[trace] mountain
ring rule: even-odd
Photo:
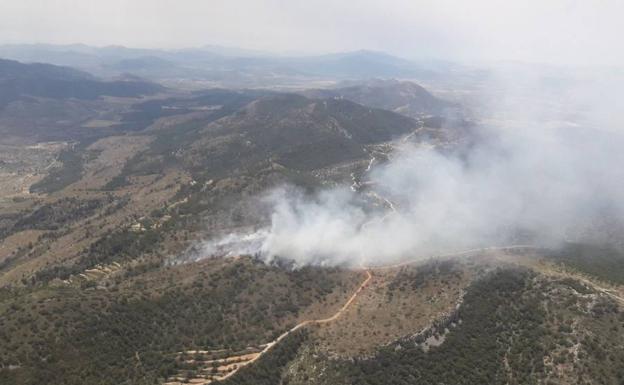
[[[332,164],[365,156],[363,150],[365,145],[387,141],[409,133],[417,127],[417,123],[407,118],[382,110],[367,108],[347,100],[312,100],[296,95],[282,95],[255,101],[236,114],[213,123],[205,129],[206,140],[200,140],[196,143],[197,148],[208,149],[216,136],[220,145],[226,140],[232,140],[231,145],[243,146],[238,152],[237,161],[245,161],[248,156],[250,163],[258,156],[272,157],[276,162],[291,168],[306,170],[323,167]]]
[[[333,54],[300,58],[301,59],[286,59],[284,60],[300,71],[318,76],[328,76],[342,78],[358,79],[376,77],[388,78],[389,77],[414,77],[418,75],[424,75],[416,63],[387,54],[374,51],[361,50],[350,52]]]
[[[172,69],[175,65],[173,62],[159,57],[151,56],[143,56],[135,58],[123,59],[110,66],[118,71],[136,73],[142,71],[164,71]]]
[[[438,98],[416,83],[407,81],[374,79],[366,82],[356,82],[352,85],[346,84],[337,88],[305,90],[302,94],[309,97],[318,98],[332,98],[347,99],[363,105],[388,110],[412,117],[417,118],[427,115],[440,115],[457,106],[451,103]]]
[[[157,50],[126,48],[121,46],[113,46],[95,47],[82,44],[59,45],[47,44],[10,44],[0,46],[0,57],[26,62],[43,62],[57,65],[83,68],[87,67],[91,67],[124,59],[131,59],[149,55],[156,52],[164,52]]]
[[[157,139],[158,147],[139,155],[126,169],[127,175],[144,173],[148,170],[174,166],[189,170],[198,178],[206,179],[229,177],[256,173],[263,168],[277,165],[286,169],[306,172],[343,163],[367,159],[366,146],[392,140],[412,132],[419,126],[417,121],[389,111],[366,107],[347,100],[331,99],[322,100],[310,99],[294,94],[279,94],[259,98],[233,113],[215,120],[218,115],[208,115],[203,119],[194,119],[189,129],[182,132],[166,130],[155,134],[165,139]]]
[[[198,48],[173,50],[138,49],[115,46],[103,47],[92,47],[81,45],[56,46],[52,45],[0,45],[0,57],[30,62],[45,62],[53,64],[76,67],[106,77],[112,77],[126,71],[134,72],[153,80],[187,79],[189,85],[199,79],[216,82],[221,86],[249,87],[300,84],[303,79],[363,79],[379,77],[384,78],[411,78],[428,79],[440,76],[439,66],[433,66],[428,63],[417,63],[380,52],[362,50],[358,51],[321,55],[306,55],[294,56],[269,54],[265,52],[212,46],[206,46]],[[442,72],[449,72],[446,65]]]
[[[0,106],[3,106],[24,96],[30,96],[57,99],[66,99],[70,98],[91,100],[103,96],[134,97],[152,94],[163,90],[163,87],[153,83],[134,81],[101,81],[84,72],[65,67],[61,67],[47,64],[25,64],[9,60],[0,59]]]
[[[95,78],[88,73],[71,68],[58,66],[42,63],[24,64],[16,61],[0,59],[0,79],[4,81],[12,79],[35,79],[82,80],[92,80]]]
[[[35,143],[41,141],[81,141],[85,139],[94,140],[115,132],[119,133],[124,127],[118,124],[120,118],[137,99],[166,91],[163,86],[132,76],[125,76],[109,81],[102,80],[86,72],[67,67],[38,63],[26,64],[15,61],[0,59],[0,133],[6,141],[14,141]],[[107,96],[118,98],[103,98]]]
[[[380,222],[409,208],[385,194],[375,172],[408,144],[449,152],[470,151],[470,146],[456,146],[465,131],[430,117],[459,107],[440,100],[413,82],[380,80],[344,82],[332,89],[310,89],[318,78],[306,74],[304,92],[286,93],[268,89],[204,89],[197,91],[165,88],[151,98],[98,98],[106,81],[67,67],[2,61],[1,78],[22,85],[19,95],[0,111],[0,384],[32,385],[131,384],[313,385],[356,384],[619,384],[624,375],[624,252],[615,245],[567,244],[555,250],[521,245],[470,250],[433,258],[410,253],[400,265],[377,260],[369,265],[299,265],[283,254],[266,260],[254,245],[262,241],[275,213],[262,199],[279,187],[311,207],[310,223],[324,213],[313,208],[328,190],[349,195],[361,211],[379,213]],[[259,57],[237,58],[237,71],[228,66],[229,57],[194,51],[178,62],[153,51],[65,46],[86,57],[109,58],[126,84],[145,83],[127,71],[173,72],[209,64],[233,77],[266,71],[277,62]],[[364,52],[368,69],[379,66],[402,72],[403,62]],[[298,66],[292,58],[281,59],[278,67],[297,76],[326,69]],[[353,56],[330,55],[317,60],[334,64],[333,73],[345,72]],[[617,238],[619,228],[607,222],[610,234]],[[433,215],[446,208],[431,205]],[[330,230],[342,231],[340,220]],[[331,209],[342,210],[338,199]],[[194,88],[206,87],[203,79]]]

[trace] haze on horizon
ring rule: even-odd
[[[312,54],[363,49],[377,50],[412,59],[438,59],[471,62],[494,61],[517,61],[579,66],[592,65],[620,66],[624,64],[624,51],[617,49],[619,39],[624,33],[620,18],[624,11],[624,3],[615,0],[591,1],[565,0],[510,2],[490,0],[463,1],[453,0],[426,1],[398,0],[379,1],[363,0],[358,2],[259,0],[174,1],[170,0],[116,0],[93,2],[74,0],[9,0],[0,3],[0,44],[45,43],[58,44],[119,45],[141,48],[183,48],[211,45],[228,46],[282,53]]]

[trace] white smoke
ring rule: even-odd
[[[294,260],[298,264],[378,264],[471,248],[527,241],[542,245],[552,245],[568,240],[582,240],[597,229],[606,212],[610,218],[621,219],[624,211],[624,139],[613,109],[619,89],[611,87],[598,91],[595,82],[590,84],[568,81],[563,89],[543,86],[543,77],[515,76],[511,83],[496,81],[489,103],[476,105],[482,110],[481,141],[463,155],[441,152],[431,146],[398,144],[388,163],[373,167],[364,177],[378,201],[384,201],[385,209],[371,209],[362,198],[364,194],[345,187],[325,190],[311,196],[289,186],[272,191],[264,200],[272,208],[271,227],[253,235],[253,245],[241,241],[244,251],[270,259],[278,256]],[[208,242],[206,247],[230,244],[237,253],[242,248],[230,239]]]

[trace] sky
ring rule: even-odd
[[[364,49],[378,50],[408,58],[431,58],[473,62],[506,60],[557,64],[590,65],[624,65],[624,50],[619,49],[624,30],[621,17],[624,13],[624,2],[617,0],[535,0],[513,1],[477,0],[383,0],[174,0],[1,0],[0,5],[0,43],[37,43],[107,45],[153,48],[183,48],[207,45],[221,45],[284,53],[320,53]]]

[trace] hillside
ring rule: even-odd
[[[8,204],[3,208],[0,232],[7,242],[18,242],[20,248],[1,256],[4,271],[11,272],[2,278],[5,283],[31,279],[35,282],[47,282],[79,275],[86,270],[115,263],[129,263],[138,258],[160,261],[170,252],[178,253],[187,247],[190,239],[203,237],[202,233],[218,234],[244,226],[253,226],[265,220],[254,201],[255,197],[274,186],[289,183],[308,189],[316,189],[323,185],[351,181],[351,174],[365,168],[370,159],[370,148],[415,132],[418,128],[417,121],[388,111],[368,108],[346,100],[315,100],[292,94],[272,95],[266,92],[213,90],[188,97],[148,101],[135,105],[123,117],[117,127],[126,131],[121,135],[112,133],[67,147],[60,147],[56,166],[29,188],[31,192],[44,195],[20,195],[21,205]],[[133,231],[135,225],[147,231]],[[52,226],[55,220],[63,225]]]
[[[565,384],[576,383],[615,384],[624,371],[624,352],[615,346],[621,343],[622,313],[615,301],[571,280],[559,280],[537,275],[531,271],[513,268],[494,269],[471,284],[468,288],[460,306],[429,329],[407,336],[379,349],[375,354],[357,360],[343,359],[332,359],[330,354],[322,353],[311,341],[298,349],[299,354],[281,372],[282,380],[297,384],[400,384],[404,383],[427,384],[439,381],[449,384]]]
[[[415,118],[419,118],[428,115],[443,115],[445,111],[457,106],[449,102],[440,99],[434,96],[424,88],[413,82],[393,80],[382,80],[378,79],[365,82],[356,82],[352,85],[347,84],[341,87],[325,89],[304,90],[303,95],[315,98],[334,98],[347,99],[363,105],[392,111]]]
[[[223,160],[213,158],[236,152],[235,164],[223,166],[237,168],[246,164],[250,166],[262,160],[271,160],[288,168],[300,170],[312,170],[343,162],[365,157],[364,149],[366,145],[388,141],[410,133],[418,127],[415,121],[390,112],[376,109],[370,109],[346,100],[311,100],[297,95],[284,95],[255,101],[233,115],[214,122],[201,131],[202,137],[190,149],[188,158],[193,166],[199,165],[197,158],[207,157],[199,161],[217,165]]]
[[[47,64],[24,64],[14,61],[0,59],[0,108],[25,96],[39,97],[57,99],[66,99],[70,98],[91,100],[101,96],[134,97],[155,93],[164,90],[161,86],[152,83],[132,81],[101,81],[84,72],[65,67],[60,67]]]
[[[14,61],[0,59],[0,132],[3,143],[30,143],[60,141],[92,141],[102,137],[124,131],[117,126],[119,117],[141,98],[164,92],[165,88],[157,84],[138,79],[134,79],[107,81],[99,79],[87,73],[71,68],[38,63],[26,64]]]
[[[624,1],[460,1],[116,0],[0,0],[0,385],[624,385],[624,55],[622,48]]]
[[[346,271],[312,268],[295,271],[289,271],[248,259],[206,261],[198,265],[163,268],[154,271],[126,270],[94,285],[56,285],[45,287],[14,290],[5,288],[0,293],[1,326],[0,331],[0,383],[33,384],[43,381],[49,384],[120,383],[156,383],[177,371],[184,364],[175,358],[177,352],[189,350],[212,350],[229,349],[234,351],[258,345],[312,313],[328,314],[340,304],[357,282],[357,274]]]
[[[396,207],[381,198],[367,172],[392,158],[396,149],[408,143],[449,151],[466,150],[463,127],[435,123],[428,116],[442,113],[449,105],[411,82],[374,81],[335,89],[307,91],[305,95],[258,89],[206,89],[198,92],[166,90],[155,98],[79,98],[24,96],[5,107],[3,120],[14,136],[29,141],[1,144],[0,170],[4,182],[0,202],[0,383],[23,384],[267,384],[471,384],[617,384],[624,374],[621,251],[602,245],[572,244],[553,250],[524,247],[478,249],[459,255],[427,259],[420,255],[405,256],[413,263],[367,266],[298,266],[283,254],[269,262],[252,252],[231,252],[239,234],[249,234],[270,224],[270,214],[258,200],[275,186],[290,184],[311,195],[328,187],[349,187],[363,209],[392,213]],[[40,72],[46,78],[100,82],[82,72],[56,68],[11,66],[28,79]],[[215,254],[204,242],[225,235],[234,239]],[[36,124],[19,126],[29,117],[37,116]],[[41,143],[41,137],[59,141]]]

